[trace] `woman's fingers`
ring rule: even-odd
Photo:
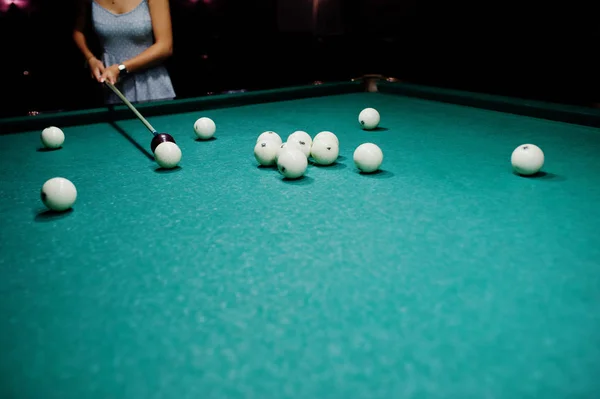
[[[114,75],[110,69],[105,69],[100,78],[100,82],[103,83],[106,81],[110,82],[111,84],[115,84],[116,82],[115,76]]]
[[[101,83],[104,83],[107,77],[106,78],[107,70],[105,70],[101,75],[99,79],[100,84]]]
[[[105,71],[104,65],[98,60],[94,60],[90,65],[91,74],[92,78],[100,82],[103,74]]]
[[[93,75],[96,80],[100,81],[102,74],[101,68],[97,67],[93,69]]]
[[[106,70],[103,64],[104,63],[98,62],[98,66],[97,67],[98,73],[97,80],[101,82],[102,76],[105,72]]]

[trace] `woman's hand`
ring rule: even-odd
[[[107,81],[114,85],[115,84],[117,83],[120,73],[119,69],[117,64],[114,64],[105,69],[101,76],[99,81],[102,83],[105,81]]]
[[[88,64],[92,78],[97,80],[99,83],[101,80],[102,75],[105,71],[105,68],[103,63],[101,61],[94,57],[93,57],[88,60]]]

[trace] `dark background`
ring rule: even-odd
[[[174,35],[174,54],[167,64],[179,98],[202,96],[233,90],[255,90],[306,84],[316,81],[342,81],[368,73],[377,73],[415,83],[588,106],[600,102],[598,79],[598,41],[600,33],[591,2],[586,3],[488,2],[478,3],[406,0],[319,0],[317,8],[311,0],[171,0]],[[75,0],[16,0],[17,6],[9,6],[10,0],[0,0],[0,75],[4,83],[0,88],[2,102],[0,117],[24,115],[31,111],[48,112],[95,107],[102,104],[98,84],[91,80],[83,59],[72,40]]]

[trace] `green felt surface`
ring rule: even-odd
[[[0,398],[204,398],[304,399],[309,398],[588,398],[600,396],[600,206],[600,135],[598,129],[388,94],[358,93],[150,118],[155,127],[171,132],[184,152],[180,170],[160,174],[147,153],[151,137],[137,120],[65,128],[66,145],[58,151],[39,152],[39,131],[0,136],[0,218],[0,343]],[[313,135],[322,130],[335,131],[341,142],[341,160],[333,167],[310,166],[304,179],[286,183],[274,169],[257,168],[252,151],[257,135],[271,129],[285,137],[298,128]],[[38,192],[45,180],[59,175],[73,180],[80,193],[73,211],[60,217],[43,214]],[[509,162],[512,149],[523,143],[537,143],[546,153],[545,175],[535,178],[513,176]],[[352,162],[352,151],[363,142],[375,142],[384,150],[383,172],[371,176],[359,175]],[[215,141],[194,142],[193,123],[199,116],[211,116],[218,126]],[[358,128],[357,115],[366,106],[380,110],[383,129],[368,133]]]

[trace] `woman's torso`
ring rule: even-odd
[[[92,21],[103,48],[102,61],[106,66],[122,63],[138,55],[154,44],[154,36],[148,0],[126,0],[134,3],[121,3],[127,12],[116,12],[106,7],[106,3],[101,0],[92,0]],[[175,92],[168,71],[164,65],[158,64],[141,70],[120,80],[117,84],[129,101],[136,102],[170,99],[175,98]],[[107,90],[107,103],[119,103],[120,99],[111,91]],[[125,8],[126,4],[131,7]]]
[[[128,11],[119,14],[93,0],[92,3],[92,19],[95,30],[99,38],[104,51],[106,53],[121,61],[134,57],[149,47],[154,43],[154,38],[150,13],[147,0],[137,0],[137,6],[135,1],[131,5]]]

